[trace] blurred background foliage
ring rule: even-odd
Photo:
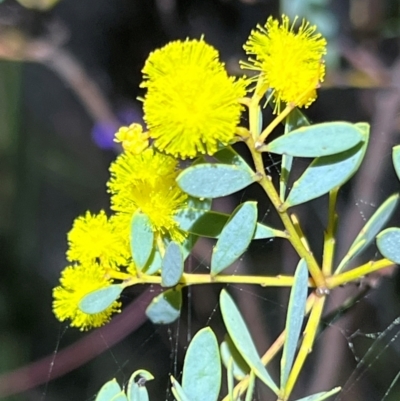
[[[218,309],[218,288],[204,286],[188,290],[183,315],[177,324],[156,328],[144,318],[143,311],[157,288],[137,288],[125,294],[126,310],[105,329],[83,334],[56,321],[51,310],[51,290],[58,282],[60,271],[65,267],[66,235],[75,217],[89,209],[95,212],[109,207],[105,184],[108,178],[108,166],[118,152],[111,139],[118,126],[141,121],[141,105],[136,99],[139,95],[140,71],[149,52],[173,39],[197,38],[204,33],[206,40],[218,49],[231,74],[240,74],[238,60],[244,57],[242,46],[254,24],[263,23],[269,15],[299,15],[316,24],[329,41],[328,73],[318,99],[306,113],[315,122],[342,120],[372,122],[372,137],[369,151],[360,173],[341,191],[339,210],[341,221],[338,252],[341,256],[369,216],[384,199],[399,188],[390,160],[391,147],[399,142],[400,78],[400,2],[395,0],[109,0],[3,0],[0,5],[0,396],[3,400],[90,400],[103,383],[114,376],[123,384],[133,371],[142,368],[150,370],[157,379],[147,385],[153,400],[170,399],[168,373],[179,377],[181,363],[190,338],[201,327],[209,323],[222,340],[223,332]],[[400,400],[400,384],[395,384],[385,399],[385,394],[400,369],[400,327],[396,317],[400,315],[399,274],[393,269],[368,278],[359,285],[336,290],[330,297],[326,323],[294,395],[301,396],[342,384],[344,391],[336,400],[349,401]],[[283,326],[288,290],[236,286],[230,288],[249,323],[260,353],[269,346]],[[275,274],[293,272],[297,257],[281,240],[252,244],[249,254],[233,267],[232,272]],[[326,202],[322,198],[296,210],[317,254],[325,219]],[[200,240],[187,268],[193,270],[206,269],[211,253],[211,241]],[[236,198],[215,200],[216,209],[232,211],[237,200],[259,198],[258,188],[250,188]],[[260,212],[270,224],[280,225],[268,204],[260,203]],[[271,174],[279,176],[279,163],[266,155]],[[345,315],[336,309],[349,298],[353,305]],[[269,400],[270,395],[259,385],[257,400]],[[374,259],[377,250],[372,247],[367,256]],[[276,376],[278,367],[272,364],[271,370]],[[391,222],[398,225],[398,213]]]

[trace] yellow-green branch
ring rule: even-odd
[[[183,274],[177,285],[185,286],[217,283],[224,284],[245,284],[258,285],[267,287],[291,287],[295,281],[293,276],[280,275],[273,277],[264,276],[224,275],[211,276],[210,274],[201,274],[183,273]],[[109,273],[110,277],[120,280],[123,280],[126,287],[138,284],[162,284],[162,276],[141,274],[134,276],[116,271],[115,276],[113,273]],[[313,281],[310,277],[309,282],[309,287],[316,287]]]
[[[394,264],[393,262],[387,259],[382,259],[378,261],[371,261],[363,265],[343,273],[331,276],[326,278],[326,284],[328,289],[331,289],[352,281],[359,279],[368,274],[386,267],[393,266]]]

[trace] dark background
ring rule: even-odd
[[[400,61],[399,56],[400,2],[395,0],[316,0],[310,1],[241,0],[62,0],[49,10],[29,9],[12,0],[0,3],[0,398],[7,400],[91,400],[103,383],[114,377],[125,384],[133,370],[149,369],[156,377],[148,386],[152,401],[170,399],[168,374],[178,377],[188,339],[201,327],[210,323],[221,341],[224,333],[219,314],[218,295],[220,288],[214,286],[194,288],[186,292],[184,309],[179,323],[163,327],[154,326],[143,317],[143,311],[156,288],[132,288],[124,294],[125,311],[103,330],[83,333],[58,322],[51,311],[52,288],[57,285],[61,269],[65,267],[66,235],[75,217],[89,210],[96,212],[109,206],[105,185],[108,178],[108,166],[119,151],[112,145],[112,136],[119,126],[141,121],[141,104],[135,99],[140,95],[141,69],[149,52],[173,39],[198,38],[204,33],[206,41],[218,48],[231,73],[239,73],[238,60],[244,57],[242,45],[256,23],[264,23],[269,15],[279,16],[281,12],[306,18],[317,24],[330,43],[327,65],[328,73],[318,99],[306,113],[315,122],[338,120],[370,122],[372,127],[370,148],[360,173],[341,190],[338,207],[340,219],[337,256],[342,256],[366,220],[387,197],[400,187],[391,165],[391,147],[398,142],[400,99]],[[346,315],[328,325],[318,338],[313,355],[309,359],[294,393],[298,398],[339,385],[346,389],[335,399],[345,401],[373,401],[382,399],[400,368],[400,323],[390,323],[400,314],[399,277],[396,269],[389,269],[360,283],[336,290],[330,298],[327,313],[339,307],[344,300],[362,294]],[[236,286],[229,288],[246,318],[260,353],[267,349],[283,327],[288,295],[288,290]],[[269,274],[292,273],[296,262],[294,253],[280,240],[255,243],[248,254],[233,267],[237,273]],[[320,253],[326,210],[326,198],[295,209],[316,254]],[[238,199],[259,199],[260,213],[268,224],[279,226],[276,216],[256,188],[250,188],[235,197],[215,201],[215,208],[232,211]],[[199,241],[188,269],[202,271],[209,261],[212,242]],[[256,400],[273,400],[272,395],[259,384]],[[266,163],[273,175],[279,174],[279,163],[266,156]],[[385,400],[400,400],[400,385],[396,384]],[[373,245],[358,262],[379,257]],[[277,378],[279,365],[278,361],[271,364],[271,374]],[[398,226],[398,215],[391,221]]]

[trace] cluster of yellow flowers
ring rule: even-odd
[[[97,215],[93,215],[88,211],[84,217],[77,217],[68,236],[69,248],[67,252],[67,259],[74,264],[66,268],[63,272],[60,286],[56,287],[53,293],[54,299],[53,306],[56,317],[61,321],[71,319],[71,326],[79,327],[83,330],[100,326],[109,321],[112,313],[119,311],[120,303],[116,301],[105,310],[95,314],[87,314],[79,309],[79,301],[89,293],[111,285],[121,269],[125,269],[129,274],[135,274],[135,267],[132,261],[129,241],[132,214],[139,210],[148,216],[155,234],[159,238],[168,238],[181,243],[186,236],[172,217],[186,204],[187,195],[177,186],[176,177],[179,172],[176,159],[156,151],[152,148],[148,148],[137,154],[133,153],[129,149],[135,141],[129,138],[127,148],[110,167],[111,176],[108,185],[111,196],[111,208],[115,213],[109,219],[103,210]]]
[[[121,128],[116,135],[115,141],[121,143],[124,151],[110,167],[111,177],[108,183],[108,189],[111,194],[111,209],[115,212],[109,219],[102,210],[97,216],[90,213],[76,219],[68,236],[69,247],[66,258],[72,263],[63,271],[59,286],[54,289],[54,313],[60,321],[70,320],[72,325],[83,330],[100,326],[109,321],[112,313],[118,312],[121,305],[117,300],[104,311],[96,314],[87,314],[79,309],[79,303],[83,297],[91,292],[111,285],[122,268],[134,276],[135,270],[132,260],[129,240],[132,214],[139,211],[148,216],[156,238],[169,239],[182,243],[185,238],[185,234],[174,219],[175,214],[186,206],[187,196],[176,183],[176,178],[179,173],[179,159],[191,159],[204,154],[212,155],[221,148],[234,142],[238,133],[246,92],[256,91],[261,98],[269,91],[270,97],[275,103],[274,111],[279,112],[280,102],[308,107],[316,99],[316,90],[324,77],[325,70],[322,57],[325,53],[326,44],[325,39],[315,32],[316,28],[303,21],[297,33],[284,15],[281,22],[269,17],[264,27],[259,26],[251,34],[243,49],[253,57],[241,64],[242,68],[257,71],[253,77],[234,78],[229,76],[215,49],[203,40],[174,41],[150,54],[143,69],[143,82],[140,86],[147,89],[143,101],[144,117],[148,131],[144,132],[142,127],[137,124]]]

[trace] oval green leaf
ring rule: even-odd
[[[120,295],[124,288],[120,283],[116,285],[111,285],[107,287],[91,292],[82,298],[79,303],[78,306],[81,311],[87,314],[96,314],[101,312],[108,308],[112,303],[118,299]]]
[[[359,143],[364,140],[362,133],[355,125],[345,122],[333,122],[317,124],[297,129],[285,135],[279,137],[268,144],[263,149],[271,153],[284,154],[296,157],[319,157],[332,155],[346,151],[354,147]]]
[[[146,382],[154,379],[153,375],[149,372],[145,370],[136,370],[131,376],[128,383],[127,392],[127,396],[129,401],[149,401],[149,398],[147,390],[145,386]]]
[[[230,335],[225,335],[225,341],[222,342],[220,346],[221,359],[227,369],[231,360],[232,366],[232,372],[235,379],[239,381],[245,378],[246,375],[250,373],[250,368],[242,357],[229,336]]]
[[[113,379],[104,384],[97,395],[95,401],[109,401],[114,397],[119,394],[122,390],[120,386],[117,382],[116,379]]]
[[[257,207],[256,202],[245,202],[237,207],[223,229],[213,250],[211,261],[211,274],[216,275],[233,263],[236,259],[242,255],[249,245],[254,235],[257,219]]]
[[[229,146],[220,150],[213,155],[214,158],[224,164],[232,165],[243,168],[244,169],[249,169],[249,166],[243,158],[230,146]]]
[[[281,361],[281,390],[284,390],[292,367],[300,335],[305,314],[305,310],[308,290],[308,272],[307,265],[304,259],[301,259],[296,269],[293,286],[290,295],[285,328],[286,334]]]
[[[264,239],[276,237],[283,238],[288,238],[288,235],[284,232],[280,230],[274,229],[262,223],[257,223],[253,238],[254,239]]]
[[[304,127],[310,126],[310,122],[306,115],[298,108],[296,108],[292,110],[288,116],[285,121],[285,134],[286,134],[295,130],[299,128]]]
[[[357,145],[353,148],[344,152],[337,154],[328,156],[320,157],[314,160],[299,179],[294,183],[293,187],[284,203],[285,208],[304,203],[321,196],[327,193],[333,189],[342,185],[353,176],[359,167],[365,154],[367,143],[366,141]]]
[[[379,250],[384,257],[392,261],[397,264],[400,264],[400,228],[392,227],[385,230],[378,234],[377,238],[377,245]]]
[[[355,123],[354,126],[361,131],[361,132],[364,137],[364,141],[368,140],[369,136],[370,128],[370,124],[365,122],[358,122],[360,123]]]
[[[191,401],[217,401],[221,385],[221,364],[218,343],[215,335],[208,326],[199,331],[194,337],[190,343],[185,357],[183,369],[182,382],[182,387],[184,392]]]
[[[257,180],[257,176],[248,166],[247,168],[222,164],[211,164],[208,163],[192,166],[186,169],[178,176],[177,181],[182,190],[192,196],[200,198],[213,198],[226,196],[236,192],[248,186]]]
[[[393,147],[392,155],[392,159],[395,170],[396,173],[399,180],[400,180],[400,145],[398,145]]]
[[[130,392],[128,396],[128,401],[149,401],[149,396],[146,387],[143,386],[136,383],[135,383],[130,387]]]
[[[192,226],[196,220],[200,217],[207,211],[211,208],[211,199],[206,198],[201,200],[193,197],[189,197],[187,203],[187,207],[179,211],[174,217],[175,220],[179,225],[181,229],[190,233],[185,240],[181,245],[182,246],[184,261],[187,258],[194,246],[198,238],[199,237],[187,229]]]
[[[197,235],[189,234],[186,238],[184,242],[181,244],[181,248],[183,253],[183,258],[185,262],[186,259],[190,254],[194,246],[198,239]]]
[[[182,229],[198,236],[212,238],[219,238],[224,226],[225,226],[231,216],[228,214],[212,211],[201,211],[193,209],[186,209],[185,213],[198,216],[196,220],[190,221],[187,219],[181,220],[179,214],[174,218],[180,225]],[[257,223],[253,238],[254,239],[264,239],[276,237],[287,238],[287,236],[283,231],[272,228],[262,223]]]
[[[131,224],[131,233],[130,240],[132,257],[135,264],[138,270],[141,271],[145,266],[149,259],[153,249],[154,235],[152,227],[150,220],[147,215],[144,214],[138,211],[133,214]]]
[[[205,199],[201,200],[197,198],[188,197],[187,205],[185,208],[181,209],[175,214],[174,219],[179,225],[180,228],[185,231],[189,231],[188,229],[206,212],[210,210],[211,206],[211,199]]]
[[[348,251],[336,270],[335,274],[340,273],[347,265],[351,260],[368,247],[393,214],[399,203],[399,194],[397,193],[390,196],[376,211],[371,217],[354,240]]]
[[[181,386],[177,380],[172,376],[171,377],[172,389],[171,389],[176,401],[191,401],[184,392],[183,388]]]
[[[158,324],[168,324],[174,322],[180,315],[181,306],[182,302],[182,296],[181,289],[175,288],[165,291],[154,298],[146,310],[146,314],[153,323]]]
[[[168,245],[166,249],[164,257],[162,262],[161,279],[161,285],[165,287],[172,287],[176,285],[179,281],[182,276],[184,267],[184,263],[183,254],[180,246],[176,242],[171,241]]]
[[[279,394],[279,390],[261,361],[253,341],[245,323],[236,305],[226,290],[222,290],[220,296],[220,303],[223,320],[230,337],[243,358],[258,378],[266,384],[275,394]]]
[[[156,245],[154,246],[152,250],[149,258],[145,266],[141,271],[148,275],[152,275],[156,273],[161,270],[162,264],[162,257],[160,252]]]
[[[128,401],[126,394],[124,392],[120,392],[119,394],[113,397],[110,401]]]

